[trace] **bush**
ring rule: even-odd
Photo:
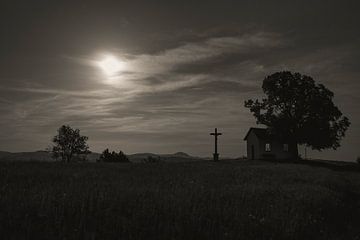
[[[360,164],[360,157],[357,157],[357,158],[356,162]]]
[[[118,152],[120,153],[116,153],[115,151],[110,152],[109,149],[105,149],[100,156],[99,161],[100,162],[130,162],[127,156],[121,151]]]

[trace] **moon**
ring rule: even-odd
[[[102,70],[105,74],[106,76],[111,77],[115,76],[118,73],[124,69],[125,63],[114,56],[110,55],[106,55],[108,56],[102,57],[104,58],[97,62],[99,64],[97,64]]]

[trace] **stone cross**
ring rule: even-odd
[[[215,151],[213,155],[213,157],[214,161],[218,161],[219,159],[219,155],[217,149],[218,144],[217,146],[217,140],[219,135],[222,135],[222,133],[218,133],[217,130],[217,128],[215,128],[215,132],[214,133],[210,133],[211,136],[212,134],[215,138]]]

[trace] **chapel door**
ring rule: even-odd
[[[251,145],[251,159],[254,160],[255,158],[254,145]]]

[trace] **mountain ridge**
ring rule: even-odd
[[[0,161],[29,161],[50,162],[55,161],[51,156],[50,152],[39,150],[40,151],[26,152],[14,152],[0,151]],[[184,152],[177,152],[172,154],[166,154],[144,153],[136,153],[127,155],[131,162],[141,162],[145,160],[149,157],[159,158],[162,161],[176,162],[189,161],[204,160],[204,158],[192,156]],[[101,153],[91,152],[87,157],[88,162],[95,162],[100,157]]]

